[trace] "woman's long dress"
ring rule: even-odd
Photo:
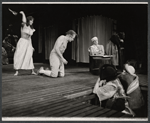
[[[17,44],[16,49],[14,56],[14,69],[18,70],[19,69],[26,69],[26,70],[30,69],[34,69],[33,60],[32,56],[33,54],[33,49],[31,39],[32,34],[33,36],[33,32],[36,30],[29,28],[31,27],[27,27],[26,24],[23,28],[22,30],[21,28],[21,34],[25,33],[29,35],[30,35],[30,38],[29,39],[21,38],[19,40]]]

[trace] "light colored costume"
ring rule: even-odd
[[[113,55],[112,60],[112,64],[116,66],[120,65],[119,64],[119,60],[118,51],[117,45],[116,45],[110,41],[109,41],[106,46],[106,54],[109,55]]]
[[[90,55],[104,55],[104,49],[103,45],[94,45],[90,46],[91,47],[87,50],[90,52]]]
[[[60,53],[61,51],[62,55],[67,47],[67,41],[65,40],[67,40],[65,36],[61,35],[60,38],[59,36],[55,43],[54,47],[51,52],[50,55],[49,59],[51,71],[51,76],[54,77],[61,76],[62,78],[65,74],[64,68],[64,64],[61,60],[61,59],[57,53],[56,48],[58,42],[59,40],[59,44],[61,41],[61,46],[59,47]]]
[[[26,26],[26,23],[22,29],[21,27],[21,36],[24,32],[25,33],[27,34],[31,36],[30,37],[29,39],[21,38],[19,40],[17,44],[16,49],[14,56],[14,69],[18,70],[19,69],[34,69],[32,54],[33,56],[33,49],[31,39],[32,34],[33,36],[33,32],[36,30],[29,28],[31,27]]]
[[[122,102],[121,105],[126,105],[125,106],[125,109],[121,109],[123,110],[122,112],[133,115],[134,117],[135,113],[132,110],[134,105],[134,107],[140,106],[138,105],[141,104],[141,100],[138,99],[141,98],[141,95],[138,90],[136,89],[139,87],[138,80],[138,76],[133,82],[132,79],[128,76],[123,75],[125,74],[121,74],[117,79],[106,82],[106,80],[100,80],[100,78],[98,78],[98,79],[93,90],[93,94],[94,92],[98,97],[101,105],[101,101],[112,98],[113,100],[119,98],[125,99],[125,100],[124,104]],[[130,70],[133,74],[134,73],[134,69],[131,68]],[[136,95],[134,92],[134,96],[129,95],[132,94],[134,91],[138,94]],[[104,73],[109,76],[109,72]],[[117,105],[117,106],[119,109],[119,105]],[[109,104],[108,106],[112,103]],[[128,85],[129,83],[129,87]],[[109,71],[109,68],[108,70]],[[140,97],[137,97],[138,96]],[[137,102],[138,101],[140,102]]]
[[[139,86],[139,77],[135,74],[135,70],[134,67],[133,67],[130,65],[126,64],[125,67],[125,71],[121,73],[118,77],[120,80],[123,86],[126,93],[130,98],[128,99],[129,105],[131,108],[131,109],[135,110],[140,108],[144,105],[144,101],[143,96],[141,92],[141,90]]]
[[[123,88],[119,80],[119,79],[112,80],[112,81],[107,82],[106,81],[104,85],[101,85],[101,81],[105,81],[104,80],[100,80],[100,78],[98,78],[98,79],[93,90],[93,93],[97,94],[98,97],[101,104],[101,101],[108,99],[112,97],[116,97],[115,98],[122,96],[120,97],[124,97],[125,95],[124,89]]]

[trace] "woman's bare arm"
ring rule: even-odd
[[[25,13],[22,11],[20,11],[20,14],[22,14],[22,22],[25,23],[26,23],[27,20],[26,19]]]

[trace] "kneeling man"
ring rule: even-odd
[[[64,68],[64,64],[67,64],[68,63],[66,59],[63,56],[63,52],[64,54],[66,47],[67,49],[67,44],[68,42],[72,42],[76,36],[77,35],[75,31],[71,30],[68,31],[68,33],[67,31],[65,36],[63,35],[59,36],[55,43],[55,44],[50,54],[49,60],[50,64],[50,66],[51,70],[44,70],[44,68],[42,67],[39,69],[38,74],[41,74],[52,77],[59,77],[57,76],[64,77],[65,75]]]

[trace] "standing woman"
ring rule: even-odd
[[[31,37],[32,36],[34,31],[36,30],[34,29],[32,23],[33,25],[34,18],[31,16],[30,16],[26,18],[26,17],[23,11],[20,11],[20,14],[22,14],[22,20],[21,33],[21,37],[18,42],[16,48],[16,50],[14,56],[14,68],[16,71],[14,75],[17,76],[18,74],[18,70],[21,69],[28,70],[32,70],[31,73],[31,74],[36,75],[36,73],[34,71],[33,59],[32,57],[34,49],[32,46]]]

